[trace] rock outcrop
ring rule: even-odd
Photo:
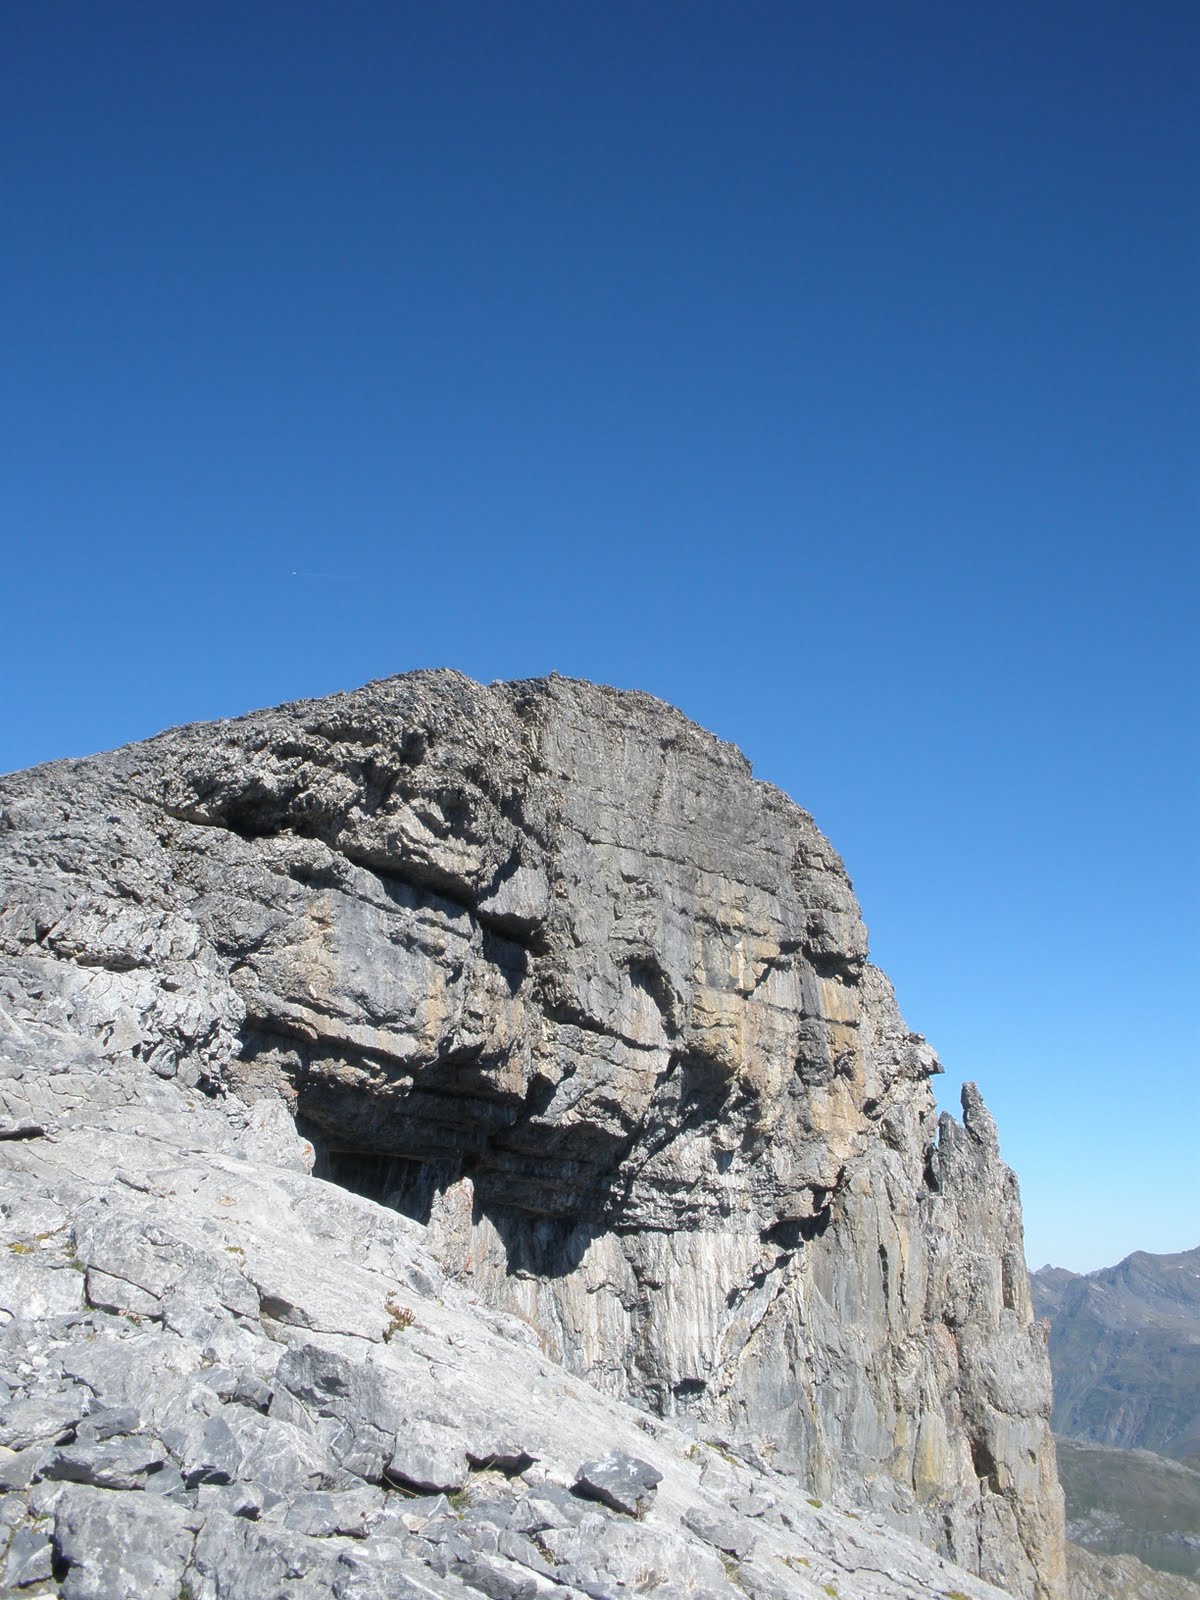
[[[0,1070],[0,1215],[0,1594],[98,1600],[611,1600],[651,1591],[660,1600],[923,1600],[929,1596],[1003,1600],[999,1591],[890,1530],[880,1518],[822,1505],[791,1478],[604,1395],[546,1358],[526,1324],[483,1307],[430,1256],[426,1229],[395,1212],[309,1175],[312,1154],[277,1104],[214,1103],[196,1090],[96,1059],[75,1039],[29,1021],[6,1039]]]
[[[870,965],[859,911],[841,863],[806,813],[752,775],[740,755],[653,699],[560,679],[480,687],[454,673],[417,673],[329,699],[169,733],[121,752],[22,773],[0,784],[2,1036],[23,1085],[44,1058],[46,1028],[74,1082],[120,1083],[130,1105],[156,1086],[201,1117],[269,1129],[282,1102],[315,1151],[308,1220],[341,1188],[353,1214],[329,1202],[330,1226],[375,1236],[392,1214],[387,1271],[399,1272],[396,1240],[423,1239],[466,1300],[519,1320],[563,1390],[639,1404],[659,1429],[687,1428],[817,1499],[848,1499],[1015,1594],[1050,1598],[1063,1592],[1062,1513],[1049,1428],[1049,1371],[1023,1265],[1018,1193],[980,1097],[967,1091],[962,1125],[937,1115],[928,1083],[936,1058],[903,1024],[886,979]],[[348,1329],[344,1306],[364,1290],[338,1278],[334,1249],[319,1256],[320,1287],[294,1257],[274,1287],[242,1272],[225,1244],[219,1304],[289,1343],[279,1388],[213,1337],[217,1365],[253,1372],[280,1401],[279,1423],[352,1428],[333,1400],[344,1377],[293,1372],[290,1328],[359,1344],[371,1364],[417,1347],[373,1312]],[[105,1229],[137,1193],[167,1193],[129,1151],[132,1187],[69,1225],[87,1299],[54,1314],[147,1317],[167,1335],[189,1290],[106,1254]],[[513,1465],[528,1453],[565,1460],[565,1448],[537,1435],[464,1443],[444,1416],[438,1451]],[[9,1131],[17,1169],[32,1161],[44,1112],[14,1089]],[[357,1442],[338,1467],[372,1483],[388,1471],[380,1441]],[[187,1492],[243,1480],[188,1475],[164,1430],[193,1424],[151,1418]],[[180,1193],[159,1208],[167,1234]],[[122,1456],[113,1471],[148,1472]]]

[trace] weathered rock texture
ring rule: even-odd
[[[214,1104],[195,1090],[100,1062],[72,1039],[31,1020],[5,1032],[0,1050],[0,1130],[24,1132],[0,1145],[0,1594],[83,1600],[555,1600],[617,1600],[652,1591],[656,1600],[1003,1600],[999,1591],[888,1528],[880,1518],[822,1505],[795,1481],[602,1394],[546,1358],[525,1323],[479,1306],[428,1254],[426,1229],[393,1211],[309,1175],[312,1150],[297,1138],[279,1104]]]
[[[471,1294],[534,1328],[545,1355],[601,1390],[754,1450],[821,1496],[850,1496],[1017,1595],[1056,1596],[1063,1585],[1062,1514],[1048,1424],[1049,1372],[1023,1265],[1018,1192],[980,1098],[967,1092],[962,1126],[933,1108],[934,1053],[903,1025],[886,979],[868,963],[864,928],[842,864],[806,813],[752,775],[740,755],[653,699],[560,679],[480,687],[454,673],[417,673],[329,699],[165,734],[138,747],[8,778],[2,786],[4,1005],[19,1030],[34,1015],[120,1063],[238,1102],[281,1096],[316,1149],[319,1174],[424,1223],[441,1262]]]

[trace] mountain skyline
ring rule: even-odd
[[[344,16],[319,3],[101,8],[70,1],[4,8],[0,109],[9,150],[4,257],[7,625],[0,637],[0,768],[110,748],[178,724],[343,689],[414,667],[451,665],[484,682],[556,672],[656,694],[730,741],[813,816],[844,858],[906,1018],[941,1054],[940,1102],[953,1112],[964,1080],[980,1083],[1024,1192],[1029,1258],[1087,1271],[1134,1251],[1190,1248],[1200,1207],[1195,986],[1200,967],[1197,549],[1200,11],[1188,4],[965,8],[932,2],[862,12],[764,2],[405,7],[368,0]]]

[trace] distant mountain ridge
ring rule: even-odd
[[[1084,1275],[1048,1266],[1030,1275],[1035,1311],[1051,1321],[1049,1348],[1055,1387],[1053,1420],[1056,1433],[1068,1438],[1127,1449],[1146,1449],[1200,1466],[1200,1249],[1170,1254],[1133,1253],[1115,1266]]]
[[[1030,1276],[1035,1312],[1051,1321],[1049,1349],[1054,1380],[1053,1426],[1058,1437],[1058,1464],[1067,1504],[1072,1600],[1106,1600],[1115,1595],[1142,1600],[1166,1600],[1186,1590],[1200,1594],[1200,1434],[1200,1248],[1169,1255],[1135,1252],[1113,1267],[1083,1275],[1047,1265]],[[1134,1557],[1158,1570],[1151,1575]]]

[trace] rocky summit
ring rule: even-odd
[[[657,700],[560,678],[483,686],[442,670],[422,672],[0,779],[0,1527],[10,1593],[246,1600],[280,1596],[735,1597],[1015,1596],[1059,1600],[1066,1588],[1045,1337],[1030,1308],[1017,1187],[978,1092],[965,1091],[961,1124],[934,1108],[935,1053],[903,1023],[887,980],[872,964],[846,870],[805,811],[752,775],[744,757]]]

